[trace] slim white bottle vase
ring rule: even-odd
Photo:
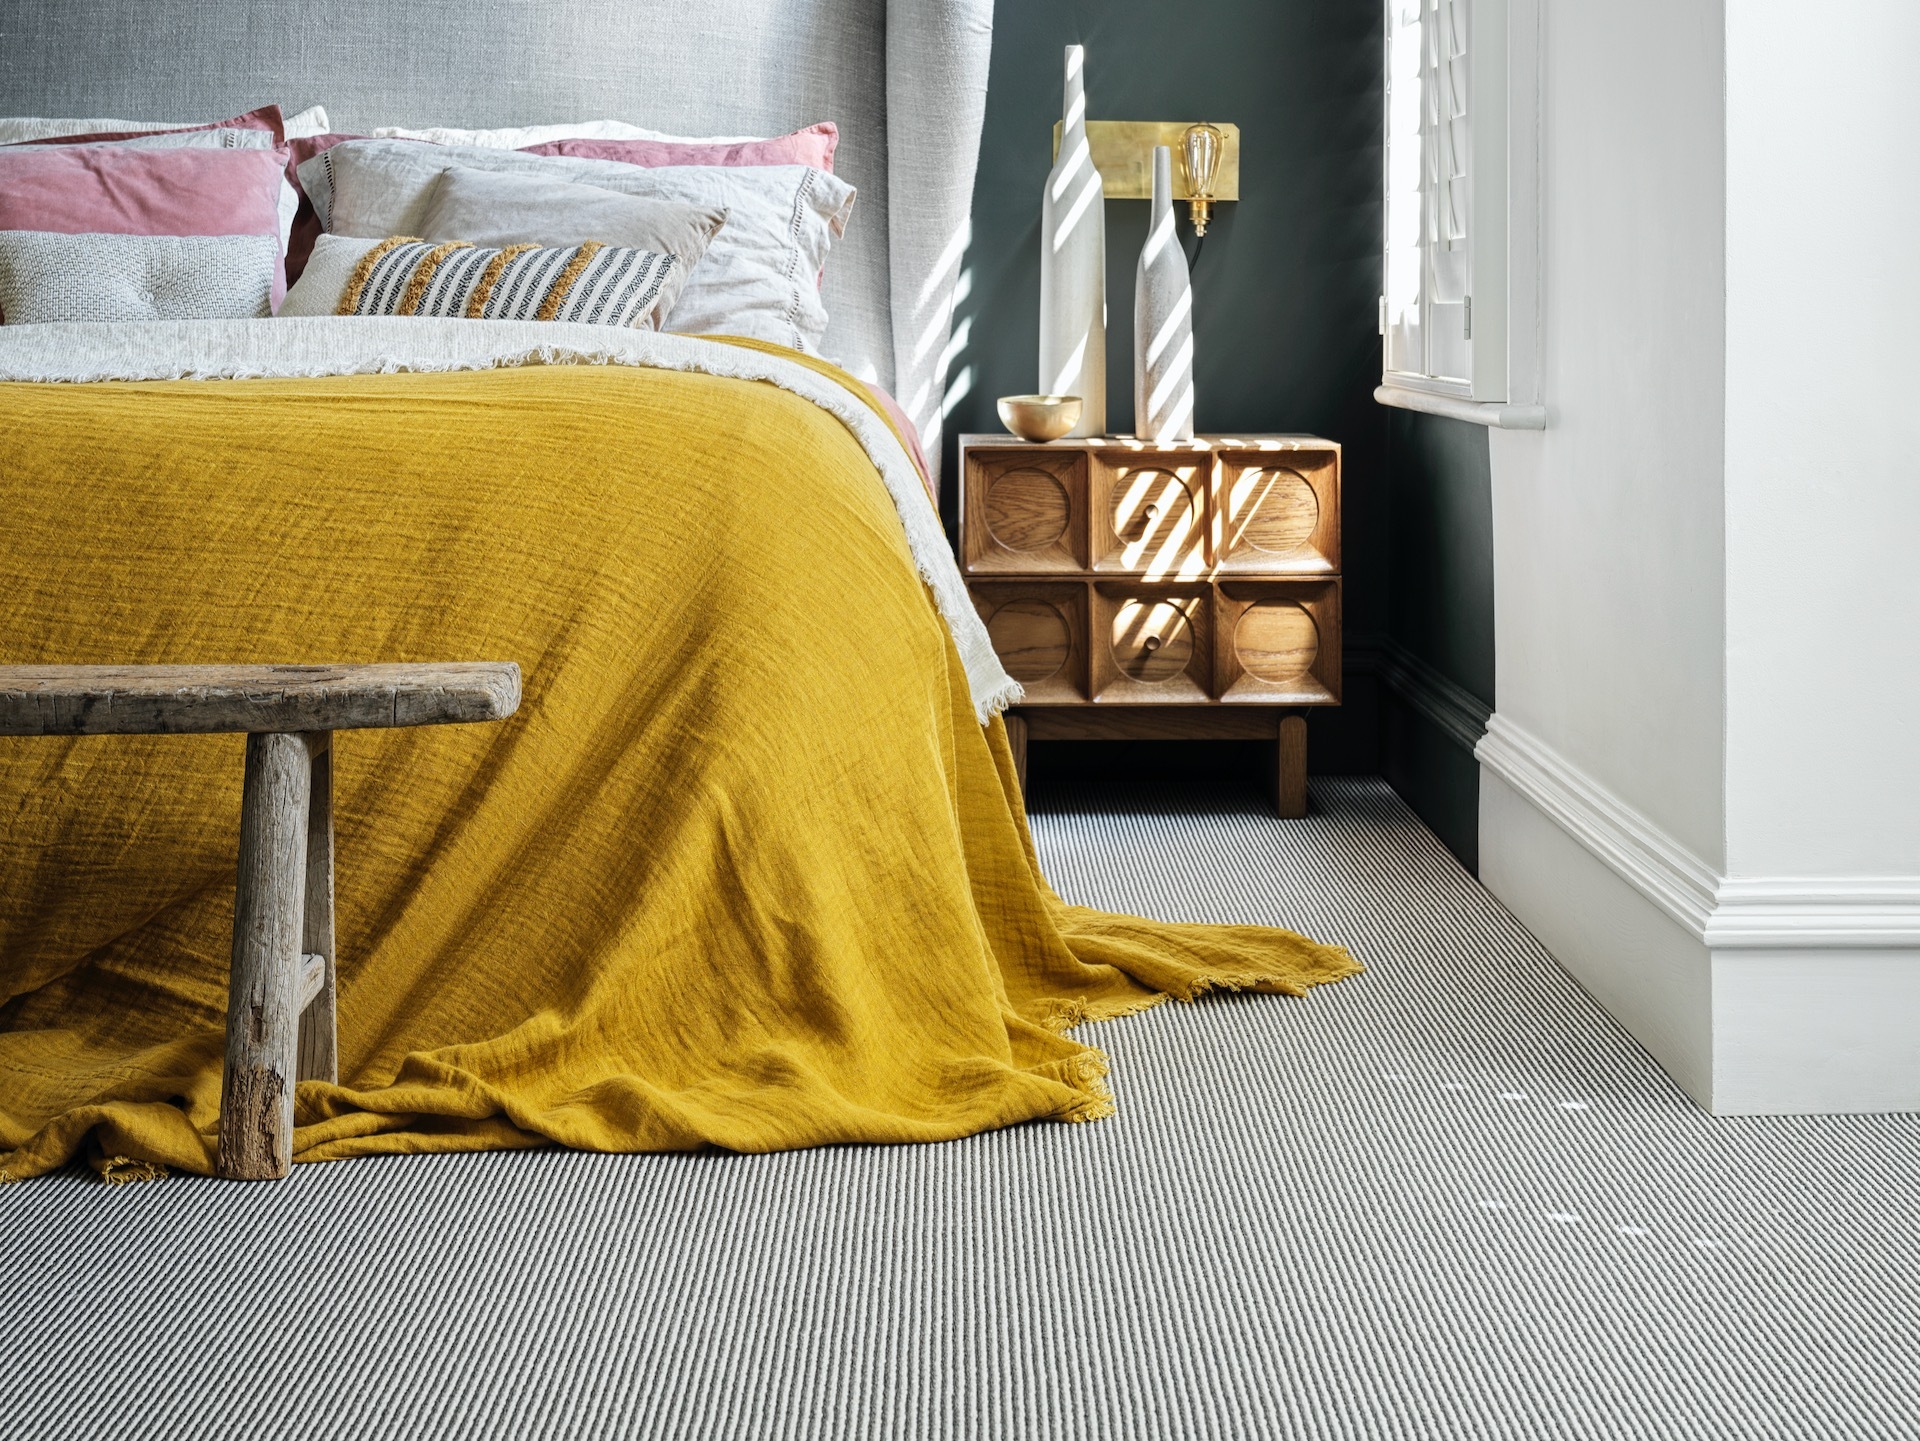
[[[1192,294],[1188,266],[1176,232],[1172,199],[1171,150],[1165,145],[1154,149],[1152,209],[1149,234],[1139,260],[1136,274],[1134,366],[1134,433],[1138,438],[1158,442],[1192,439],[1194,432]]]
[[[1069,434],[1076,437],[1106,434],[1106,343],[1104,195],[1100,176],[1092,162],[1085,129],[1084,47],[1066,46],[1063,122],[1058,158],[1048,178],[1043,199],[1039,356],[1039,382],[1041,393],[1079,395],[1083,402],[1079,424]]]

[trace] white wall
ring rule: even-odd
[[[1545,432],[1492,431],[1499,713],[1540,736],[1715,866],[1722,860],[1723,610],[1723,55],[1719,5],[1662,0],[1542,0],[1542,391],[1551,416]]]
[[[1920,6],[1909,0],[1828,0],[1811,11],[1797,0],[1743,0],[1727,6],[1727,789],[1728,871],[1735,875],[1920,876],[1920,72]]]
[[[1907,0],[1832,0],[1812,11],[1796,0],[1542,0],[1543,434],[1492,433],[1498,682],[1494,723],[1482,745],[1482,878],[1700,1101],[1726,1112],[1920,1110],[1920,569],[1920,83],[1920,7]]]

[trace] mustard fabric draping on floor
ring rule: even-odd
[[[1358,969],[1343,951],[1269,928],[1168,925],[1066,906],[1044,885],[1025,829],[1002,725],[979,726],[953,644],[913,569],[892,503],[846,428],[810,403],[766,384],[619,365],[318,379],[0,386],[0,661],[15,663],[516,660],[526,683],[519,715],[499,725],[342,733],[336,749],[341,1085],[299,1084],[295,1160],[550,1144],[612,1152],[717,1146],[754,1152],[848,1141],[935,1141],[1035,1118],[1091,1119],[1109,1110],[1100,1054],[1061,1033],[1067,1025],[1222,986],[1298,992]],[[83,1154],[210,1173],[215,1152],[243,737],[0,738],[0,1174],[20,1180]]]

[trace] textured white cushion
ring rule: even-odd
[[[279,318],[297,318],[335,315],[353,272],[366,253],[383,242],[379,237],[352,237],[323,234],[317,237],[307,264],[300,277],[288,290],[277,313]]]
[[[335,316],[352,274],[362,258],[384,240],[379,237],[357,237],[323,234],[317,237],[306,267],[298,280],[289,289],[277,313],[280,318]]]
[[[267,317],[278,254],[273,236],[152,236],[0,231],[0,316],[7,325],[64,322],[120,322],[142,320],[210,320]]]
[[[818,355],[828,319],[816,282],[833,242],[843,231],[856,194],[853,187],[825,172],[807,166],[642,168],[608,161],[526,154],[480,147],[431,147],[394,139],[341,143],[300,166],[300,180],[326,230],[365,237],[423,235],[432,189],[448,165],[533,175],[601,187],[633,196],[725,210],[727,219],[687,283],[667,323],[668,330],[692,334],[728,334],[759,338]]]

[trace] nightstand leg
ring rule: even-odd
[[[1276,801],[1278,814],[1283,818],[1298,818],[1307,814],[1307,725],[1303,716],[1287,715],[1280,720],[1278,739],[1278,777]]]
[[[1027,723],[1024,718],[1009,712],[1005,714],[1004,720],[1012,753],[1019,785],[1024,798],[1027,782]]]

